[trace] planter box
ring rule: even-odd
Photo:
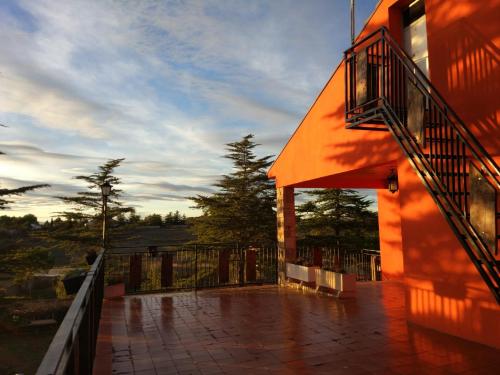
[[[355,293],[356,289],[356,275],[353,274],[339,273],[332,271],[320,269],[318,268],[316,271],[316,286],[331,289],[340,293],[341,294],[351,294]]]
[[[286,263],[286,275],[287,277],[307,283],[314,283],[316,280],[315,272],[319,267],[313,266],[309,266],[311,267],[306,266],[298,265],[291,263]]]
[[[125,295],[125,284],[123,283],[118,283],[120,284],[109,285],[105,287],[104,294],[104,298],[109,299],[115,298],[122,297]]]
[[[65,290],[68,295],[75,294],[76,294],[83,283],[86,277],[86,272],[83,272],[78,275],[67,277],[62,280]]]

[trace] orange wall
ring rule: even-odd
[[[378,213],[379,233],[381,257],[382,275],[383,280],[403,279],[404,270],[403,263],[402,237],[401,230],[401,224],[399,192],[392,193],[385,189],[378,190]]]
[[[400,154],[397,144],[393,140],[388,132],[350,131],[345,129],[344,110],[344,66],[341,65],[322,92],[284,150],[269,172],[269,177],[276,177],[276,187],[288,186],[322,177],[386,163],[396,159]]]
[[[401,277],[402,271],[407,288],[407,307],[409,320],[434,329],[500,348],[500,308],[494,299],[431,197],[389,133],[346,130],[344,118],[344,67],[340,65],[269,172],[269,177],[275,177],[277,186],[302,186],[328,187],[335,186],[335,181],[346,188],[351,181],[346,176],[364,168],[372,170],[397,163],[400,187],[399,195],[391,196],[385,191],[379,191],[379,214],[383,273],[388,277]],[[492,155],[500,155],[500,128],[498,122],[500,107],[500,55],[498,47],[500,43],[500,0],[426,0],[427,25],[430,73],[431,80],[444,97]],[[388,26],[397,39],[401,37],[400,8],[409,1],[383,0],[360,37],[384,25]],[[364,181],[358,179],[356,183],[370,185],[378,174],[373,174]],[[400,222],[401,236],[397,236]]]
[[[477,1],[473,0],[444,1],[440,0],[426,0],[429,60],[431,78],[433,84],[492,155],[500,155],[499,121],[500,115],[500,0]]]
[[[400,189],[401,223],[403,244],[405,282],[407,286],[407,298],[406,303],[409,320],[437,330],[500,348],[500,309],[491,293],[477,271],[429,194],[407,160],[402,158],[399,163],[398,170]]]
[[[426,0],[427,24],[430,76],[433,83],[443,96],[492,155],[500,155],[500,139],[498,135],[500,111],[500,51],[500,29],[497,24],[500,17],[500,0]],[[346,130],[344,118],[344,65],[340,64],[301,123],[293,136],[269,171],[269,177],[275,178],[278,187],[291,185],[357,169],[389,163],[399,157],[399,150],[389,134],[374,132]],[[388,27],[397,40],[401,38],[401,8],[411,0],[386,0],[381,2],[358,39],[383,26]]]
[[[283,150],[269,172],[269,177],[276,178],[276,187],[295,185],[307,181],[362,168],[390,163],[400,157],[400,150],[389,133],[382,132],[354,131],[345,129],[344,100],[344,65],[340,64],[308,112],[289,142]],[[392,0],[381,3],[366,30],[362,32],[359,38],[372,30],[388,23],[388,14],[387,7],[396,1]],[[366,181],[367,188],[371,181]]]

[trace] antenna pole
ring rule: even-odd
[[[351,25],[351,44],[353,45],[355,41],[355,0],[350,0],[350,7]]]

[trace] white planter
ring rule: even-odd
[[[315,282],[316,278],[316,271],[319,267],[311,266],[311,267],[299,265],[291,263],[286,263],[286,276],[293,279],[302,281],[308,283]]]
[[[316,284],[318,287],[322,287],[330,289],[343,293],[354,293],[356,289],[356,275],[352,274],[338,273],[337,272],[320,269],[318,268],[316,271]]]

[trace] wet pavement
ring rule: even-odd
[[[265,373],[288,374],[455,374],[498,374],[500,366],[500,351],[407,323],[405,317],[404,292],[401,284],[394,282],[358,283],[357,297],[353,299],[339,300],[329,296],[274,286],[216,289],[194,292],[140,295],[104,301],[94,374],[256,374]]]

